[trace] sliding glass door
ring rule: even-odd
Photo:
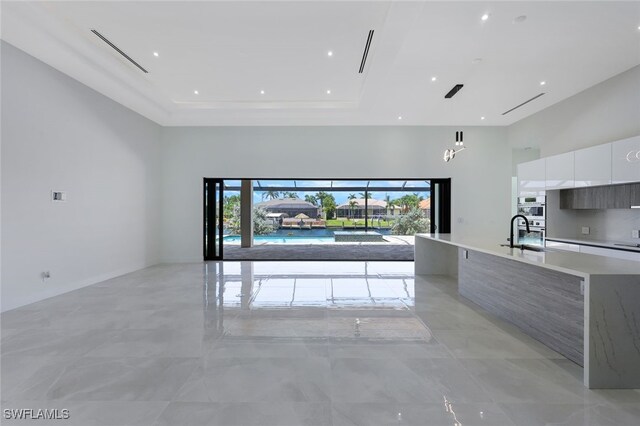
[[[401,180],[375,179],[362,180],[342,179],[329,180],[307,179],[253,179],[246,187],[241,185],[242,180],[204,178],[204,260],[223,260],[223,244],[227,244],[227,254],[236,253],[241,246],[242,234],[247,223],[251,223],[254,244],[331,244],[339,242],[413,244],[415,234],[432,232],[449,233],[451,228],[451,179],[405,179]],[[251,221],[241,220],[241,191],[249,191],[244,197],[251,207]]]

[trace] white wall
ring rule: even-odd
[[[2,311],[62,293],[156,263],[159,258],[160,126],[125,108],[8,44],[2,42],[2,115],[1,192]],[[54,204],[50,199],[52,190],[67,191],[68,202]],[[51,271],[51,278],[44,283],[39,276],[45,270]]]
[[[509,143],[514,147],[524,147],[529,146],[540,149],[541,158],[543,157],[626,138],[640,134],[640,65],[583,91],[565,100],[543,110],[510,126],[508,132]],[[551,85],[548,90],[553,90]]]
[[[167,262],[184,261],[198,261],[202,259],[202,177],[243,178],[452,178],[453,218],[453,232],[501,240],[507,237],[510,202],[512,160],[506,137],[506,128],[486,127],[455,128],[450,127],[175,127],[162,129],[163,169],[163,260]],[[442,160],[443,150],[454,146],[455,130],[464,130],[467,149],[448,164]]]

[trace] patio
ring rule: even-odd
[[[370,242],[362,243],[337,243],[333,242],[326,244],[319,243],[315,244],[284,244],[266,243],[249,248],[242,248],[238,245],[224,245],[224,260],[280,260],[285,261],[294,260],[369,260],[384,261],[388,260],[401,261],[414,261],[414,237],[400,236],[385,236],[385,242],[374,243]]]

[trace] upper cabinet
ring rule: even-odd
[[[631,138],[527,162],[518,165],[518,196],[526,196],[545,195],[545,190],[551,190],[602,186],[616,184],[640,182],[640,135]],[[625,206],[629,197],[623,197]],[[601,207],[604,208],[630,208],[626,207]],[[589,199],[581,196],[576,200]],[[568,205],[576,205],[572,200]],[[588,208],[586,207],[565,207],[569,208]],[[579,191],[574,194],[583,194]]]
[[[575,187],[607,185],[612,183],[612,143],[609,143],[575,151],[574,171]]]
[[[635,182],[640,181],[640,136],[630,138],[618,141],[612,143],[612,183],[618,183]]]
[[[518,192],[519,196],[530,196],[545,195],[545,158],[524,163],[518,164],[517,168],[518,180]]]
[[[546,171],[545,175],[546,187],[547,190],[570,188],[574,188],[574,151],[545,158],[546,164]]]

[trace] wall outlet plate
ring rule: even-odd
[[[640,230],[632,230],[631,233],[631,237],[634,238],[640,238]]]
[[[589,235],[590,233],[590,227],[585,227],[584,225],[581,229],[581,233],[584,235]]]

